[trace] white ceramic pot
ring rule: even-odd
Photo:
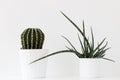
[[[19,54],[20,56],[21,67],[23,80],[31,80],[44,78],[46,76],[45,73],[46,75],[47,63],[47,58],[37,62],[30,64],[31,62],[37,59],[46,55],[47,55],[48,50],[46,49],[27,49],[29,50],[25,49],[21,49]]]
[[[101,61],[103,61],[103,59],[99,58],[80,58],[79,67],[80,74],[80,78],[100,78],[101,76],[100,72],[101,68],[100,65],[101,67]]]

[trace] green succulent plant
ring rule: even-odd
[[[42,49],[42,48],[44,41],[44,36],[45,38],[44,34],[40,29],[36,28],[28,28],[26,29],[25,29],[21,35],[21,37],[22,49]]]
[[[115,62],[113,60],[103,57],[105,56],[105,52],[110,48],[107,48],[107,46],[108,42],[106,42],[103,46],[103,42],[104,43],[106,38],[105,38],[95,47],[94,37],[93,32],[91,27],[91,39],[93,40],[89,41],[89,40],[86,36],[85,29],[84,20],[83,23],[83,29],[82,30],[69,18],[62,12],[61,12],[64,17],[69,21],[70,21],[70,24],[71,22],[73,26],[77,29],[79,33],[78,36],[79,43],[81,48],[81,52],[76,49],[74,45],[70,42],[70,40],[63,36],[62,36],[66,41],[67,39],[67,41],[71,47],[68,47],[66,46],[67,49],[58,51],[45,56],[36,60],[30,63],[33,63],[48,57],[61,53],[75,53],[73,54],[77,55],[78,58],[100,58],[104,59]],[[81,34],[82,38],[81,40],[80,36]]]

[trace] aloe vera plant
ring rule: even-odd
[[[72,47],[68,47],[66,46],[67,49],[58,51],[45,56],[36,60],[30,63],[33,63],[48,57],[61,53],[75,53],[73,54],[77,55],[78,58],[101,58],[106,60],[113,61],[113,62],[115,61],[104,57],[105,56],[105,52],[109,49],[111,48],[108,47],[107,49],[107,46],[108,42],[105,43],[106,38],[105,38],[95,47],[94,37],[93,32],[91,27],[91,39],[92,39],[90,42],[86,35],[85,30],[84,20],[82,24],[83,28],[82,30],[68,17],[62,12],[61,12],[64,17],[69,21],[70,21],[71,24],[77,29],[79,33],[78,34],[78,38],[81,49],[81,52],[76,49],[74,45],[70,42],[70,40],[63,36],[62,36],[66,41],[67,39],[67,41],[70,45]],[[80,34],[82,36],[82,40],[80,37]]]

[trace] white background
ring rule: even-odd
[[[108,46],[112,47],[111,48],[107,53],[106,51],[106,57],[110,58],[116,61],[116,63],[105,61],[104,65],[102,70],[104,75],[110,76],[112,77],[116,77],[120,76],[120,45],[120,35],[119,37],[120,31],[120,0],[0,0],[0,80],[19,80],[21,77],[20,71],[19,56],[19,51],[21,47],[20,36],[20,35],[25,28],[32,27],[37,27],[41,29],[42,29],[46,36],[45,41],[44,48],[48,48],[50,52],[54,52],[63,49],[65,49],[65,45],[69,44],[60,36],[63,35],[67,37],[72,41],[74,45],[78,44],[77,34],[77,30],[73,27],[73,25],[68,22],[59,11],[59,10],[64,12],[65,13],[74,21],[81,27],[82,27],[82,22],[84,19],[86,27],[86,29],[89,36],[90,30],[90,25],[93,28],[96,41],[96,43],[100,41],[105,37],[108,38],[105,40],[109,42]],[[72,73],[72,72],[77,75],[78,73],[77,69],[79,65],[69,66],[68,64],[70,63],[69,60],[66,66],[66,64],[68,56],[74,57],[74,59],[77,65],[79,59],[75,56],[74,55],[70,55],[64,54],[66,55],[57,55],[48,59],[50,59],[48,66],[48,72],[47,74],[51,76],[55,76],[59,75],[60,77],[64,75],[67,75],[67,73]],[[71,68],[70,67],[74,68],[76,70],[71,70]]]

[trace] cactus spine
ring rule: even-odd
[[[36,28],[27,28],[29,29],[25,29],[21,35],[21,37],[22,49],[42,49],[42,48],[44,41],[44,36],[45,38],[44,34],[40,29]]]

